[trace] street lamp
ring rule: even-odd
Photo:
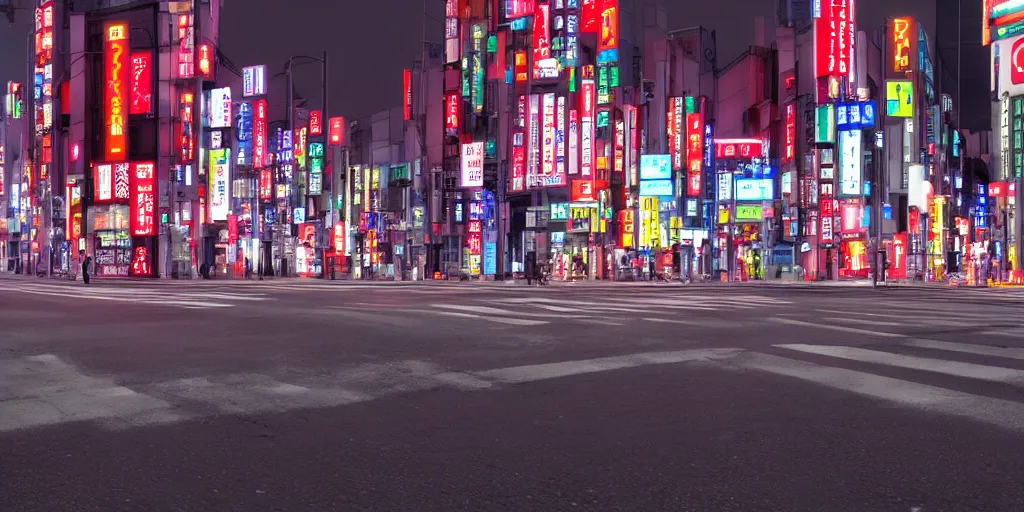
[[[290,57],[285,64],[285,72],[287,76],[286,120],[288,129],[292,134],[294,146],[296,140],[295,133],[295,122],[293,68],[296,61],[314,61],[322,63],[322,81],[321,85],[322,99],[321,114],[323,119],[329,119],[328,106],[328,55],[326,49],[320,58],[311,56],[301,55]],[[322,258],[321,271],[322,277],[326,278],[327,268],[325,258]],[[288,164],[295,167],[294,150]],[[288,208],[292,208],[291,199],[296,194],[290,194]],[[303,204],[305,204],[305,198],[302,198]]]

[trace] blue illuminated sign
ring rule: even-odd
[[[846,131],[862,129],[870,129],[874,128],[876,121],[876,111],[874,103],[869,101],[864,102],[848,103],[841,103],[836,105],[836,127],[837,131]]]

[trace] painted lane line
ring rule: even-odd
[[[1024,360],[1024,348],[1009,348],[949,342],[935,340],[917,339],[902,342],[903,345],[908,346],[931,349],[999,357],[1013,359]]]
[[[907,338],[905,334],[875,331],[835,325],[821,324],[806,322],[788,318],[778,317],[773,317],[769,319],[775,323],[779,323],[798,326],[811,327],[859,334],[895,338]]]
[[[644,353],[574,361],[570,361],[513,367],[473,372],[473,375],[493,382],[507,384],[519,384],[593,373],[660,364],[674,364],[692,361],[720,359],[734,355],[741,350],[732,348],[715,348],[666,352]]]
[[[906,322],[898,322],[884,321],[873,319],[863,319],[844,317],[836,316],[829,319],[841,323],[869,325],[892,326],[896,326],[907,325]]]
[[[920,357],[842,346],[811,345],[801,344],[782,344],[775,347],[806,353],[862,362],[968,378],[1008,384],[1024,387],[1024,370],[1006,368]]]
[[[444,311],[421,309],[405,309],[402,311],[440,315],[461,318],[467,318],[480,320],[509,325],[526,326],[533,326],[547,324],[551,322],[546,321],[515,318],[490,317],[473,314],[448,311]]]
[[[1012,401],[986,397],[857,371],[827,366],[770,355],[747,352],[721,363],[723,367],[732,367],[744,370],[755,370],[794,378],[862,396],[878,399],[899,406],[971,419],[1015,431],[1024,431],[1024,404]]]
[[[598,319],[594,318],[577,318],[576,321],[580,323],[584,323],[597,325],[614,326],[620,326],[624,325],[623,323],[609,320]]]
[[[695,322],[683,320],[667,319],[658,318],[650,317],[646,317],[641,320],[658,323],[667,323],[684,325],[693,326],[700,326],[701,324]]]
[[[484,306],[479,306],[455,304],[431,304],[431,307],[435,308],[448,309],[470,313],[489,314],[510,316],[522,314],[522,312],[516,312],[503,309]],[[530,313],[530,316],[557,318],[564,318],[566,315],[538,313]]]

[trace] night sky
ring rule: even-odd
[[[419,55],[425,22],[428,39],[439,43],[443,33],[442,23],[423,17],[423,0],[374,0],[367,2],[335,2],[304,0],[227,0],[222,19],[222,50],[238,66],[266,63],[269,75],[283,69],[283,64],[291,55],[311,55],[319,57],[324,50],[329,51],[331,112],[354,118],[399,105],[401,100],[401,71]],[[670,12],[669,29],[703,25],[718,32],[720,65],[729,62],[751,43],[752,17],[758,15],[775,16],[775,2],[763,0],[720,0],[712,2],[689,2],[665,1],[677,9]],[[22,80],[25,74],[26,37],[31,21],[31,11],[19,11],[20,20],[13,26],[0,21],[0,84],[12,79]],[[923,22],[933,35],[934,0],[859,0],[858,20],[861,30],[881,25],[884,17],[910,14]],[[296,69],[296,86],[299,94],[319,98],[320,70],[316,64],[306,64]],[[443,16],[443,0],[427,0],[429,15],[438,20]],[[275,79],[269,87],[285,87],[282,79]]]

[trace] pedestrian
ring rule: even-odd
[[[92,262],[91,256],[87,256],[83,249],[79,254],[82,259],[82,271],[83,281],[87,286],[90,282],[89,270],[91,266]]]
[[[535,271],[535,266],[534,257],[532,253],[527,255],[526,259],[525,272],[525,278],[526,276],[528,286],[532,285],[534,277]]]

